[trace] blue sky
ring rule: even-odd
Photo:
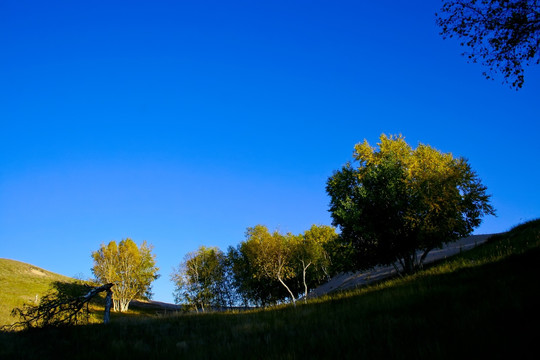
[[[420,142],[468,159],[487,187],[498,216],[487,218],[475,233],[501,232],[520,222],[540,216],[539,116],[540,72],[538,67],[527,68],[525,88],[517,92],[500,82],[483,79],[481,65],[467,63],[457,42],[440,38],[435,22],[438,1],[154,1],[46,1],[2,0],[0,8],[0,257],[24,261],[64,275],[91,277],[91,255],[102,243],[130,237],[138,243],[146,240],[153,245],[162,277],[154,284],[155,300],[172,302],[173,285],[169,280],[170,271],[181,262],[185,254],[203,245],[225,248],[243,241],[246,228],[259,223],[298,234],[315,224],[331,224],[324,182],[351,157],[354,144],[365,139],[375,144],[380,134],[403,134],[414,147]]]

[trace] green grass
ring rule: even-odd
[[[515,228],[479,247],[437,264],[413,276],[394,279],[350,292],[335,294],[292,307],[288,306],[242,313],[196,314],[157,318],[136,318],[113,321],[108,325],[94,325],[34,330],[25,332],[0,334],[0,358],[55,358],[62,354],[70,354],[72,358],[145,359],[181,358],[198,359],[294,359],[317,358],[393,359],[520,358],[535,358],[538,320],[540,246],[540,219]]]
[[[19,307],[25,303],[31,303],[39,300],[40,297],[48,291],[55,282],[75,282],[74,279],[50,272],[32,265],[8,259],[0,259],[0,327],[4,325],[13,323],[16,319],[10,316],[11,310],[15,307]]]

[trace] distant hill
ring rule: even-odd
[[[52,285],[56,282],[65,282],[70,283],[78,281],[75,279],[48,271],[33,265],[13,260],[0,258],[0,327],[4,325],[14,323],[17,319],[10,316],[11,310],[15,307],[19,307],[26,302],[33,302],[38,301],[42,295],[48,292]]]

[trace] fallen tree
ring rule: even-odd
[[[105,304],[104,323],[108,323],[110,319],[110,310],[112,302],[112,289],[113,283],[110,283],[93,288],[84,295],[74,297],[60,291],[50,293],[44,296],[37,305],[27,304],[20,308],[16,308],[12,310],[12,316],[17,317],[21,320],[11,325],[4,326],[2,330],[6,330],[10,331],[48,326],[75,325],[84,321],[88,322],[89,316],[88,304],[95,296],[102,292],[106,292]]]

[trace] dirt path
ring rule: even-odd
[[[314,298],[328,293],[350,289],[381,280],[395,274],[396,272],[393,266],[388,266],[384,267],[380,266],[368,271],[360,272],[353,272],[338,274],[328,282],[316,288],[308,294],[308,298]],[[432,250],[427,256],[424,263],[428,263],[449,257],[463,251],[469,250],[482,243],[495,234],[487,234],[485,235],[473,235],[448,244],[441,249]]]

